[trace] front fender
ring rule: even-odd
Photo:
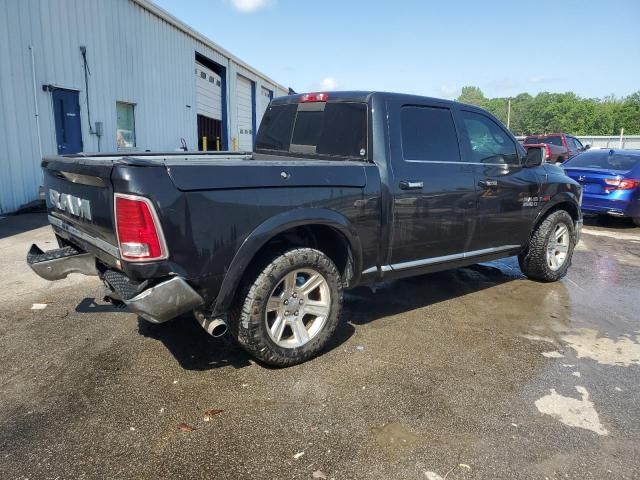
[[[344,235],[351,249],[354,265],[354,281],[357,282],[357,278],[362,269],[362,253],[360,241],[355,228],[345,216],[335,211],[327,209],[302,208],[281,213],[265,221],[246,237],[239,247],[226,273],[215,303],[213,315],[220,315],[228,311],[245,272],[250,263],[261,248],[277,235],[293,228],[302,226],[321,225],[332,227]]]
[[[578,217],[578,223],[582,218],[581,208],[580,205],[580,200],[573,191],[563,191],[554,194],[544,205],[538,213],[535,221],[530,232],[533,233],[534,229],[547,214],[549,212],[561,204],[571,204],[576,210]]]

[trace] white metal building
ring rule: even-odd
[[[40,161],[42,155],[83,151],[171,151],[181,148],[183,138],[189,150],[252,149],[257,127],[270,99],[287,93],[287,89],[251,67],[147,0],[0,0],[0,213],[11,212],[36,199],[41,182]]]

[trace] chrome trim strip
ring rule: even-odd
[[[378,271],[378,266],[374,266],[367,269],[362,272],[363,275],[374,273]],[[387,272],[392,270],[391,266],[387,265],[384,265],[379,268],[383,272]]]
[[[495,247],[449,255],[418,260],[393,264],[389,267],[394,270],[400,270],[427,265],[465,258],[469,258],[494,253],[520,248],[520,245],[504,245],[506,246]]]
[[[445,164],[468,165],[493,166],[497,166],[518,168],[522,167],[522,164],[493,163],[471,162],[442,161],[424,160],[414,160],[416,159],[408,160],[405,159],[404,161],[410,163],[424,163]]]
[[[68,233],[79,238],[96,247],[106,252],[116,258],[120,260],[120,252],[118,248],[103,240],[89,235],[81,231],[69,224],[51,215],[48,215],[48,220],[51,225],[55,226]]]
[[[504,245],[506,246],[495,247],[467,252],[460,253],[405,262],[389,265],[385,265],[380,268],[384,272],[395,270],[401,270],[423,266],[466,258],[470,258],[483,255],[521,248],[521,245]],[[374,273],[377,269],[377,267],[372,267],[362,272],[364,274]]]

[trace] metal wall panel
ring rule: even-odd
[[[235,86],[238,72],[256,84],[257,88],[264,87],[274,91],[274,97],[286,94],[284,87],[271,82],[263,75],[247,66],[146,0],[1,0],[0,9],[0,213],[10,212],[37,198],[41,177],[31,61],[29,46],[33,46],[36,75],[36,96],[39,115],[42,150],[44,155],[56,153],[55,130],[50,91],[43,91],[43,85],[79,90],[84,151],[98,151],[98,138],[90,132],[81,46],[86,46],[90,73],[88,83],[92,128],[97,120],[104,123],[104,135],[100,140],[101,151],[116,151],[116,101],[135,103],[136,150],[176,150],[183,137],[190,149],[197,149],[197,132],[196,79],[194,73],[195,52],[201,54],[226,68],[227,96],[227,132],[238,132]]]

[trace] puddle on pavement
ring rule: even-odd
[[[596,329],[582,328],[561,337],[576,353],[577,358],[586,358],[594,360],[599,363],[605,365],[620,366],[629,367],[633,365],[640,365],[640,335],[636,334],[635,339],[631,335],[614,338],[609,338],[604,336],[600,336]]]
[[[424,439],[410,431],[407,427],[397,422],[393,422],[377,427],[372,427],[371,432],[377,444],[386,450],[391,453],[396,453],[408,448],[410,448],[424,441]]]
[[[608,435],[608,431],[603,426],[600,422],[598,414],[589,398],[589,394],[585,387],[579,386],[575,386],[576,390],[580,394],[581,398],[579,399],[563,396],[557,393],[555,389],[550,389],[551,393],[535,401],[536,408],[542,413],[549,415],[568,426],[590,430],[600,435]]]

